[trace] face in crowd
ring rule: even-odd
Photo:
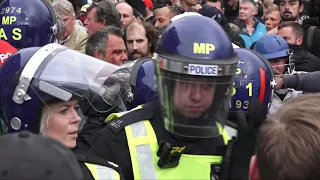
[[[281,20],[280,16],[280,12],[278,11],[273,11],[271,12],[265,16],[265,23],[267,31],[269,31],[277,27],[279,24]]]
[[[127,28],[129,24],[135,21],[136,19],[136,18],[133,13],[133,9],[129,4],[125,3],[121,3],[117,4],[116,8],[119,12],[121,15],[121,22],[124,28]]]
[[[300,16],[300,12],[301,14],[303,10],[303,5],[300,5],[300,2],[297,0],[280,0],[280,11],[281,17],[283,21],[293,21],[297,20]]]
[[[240,20],[245,21],[249,21],[247,20],[253,19],[253,18],[256,13],[256,9],[254,5],[250,2],[240,2],[239,7],[239,16]]]
[[[142,25],[137,22],[133,22],[126,30],[126,41],[129,57],[130,60],[134,60],[143,57],[147,57],[149,54],[149,48],[151,45],[146,36],[146,31],[143,25]]]
[[[73,101],[62,102],[51,104],[44,107],[42,114],[40,129],[40,134],[50,137],[58,141],[66,146],[73,149],[76,145],[76,140],[78,131],[78,127],[81,119],[78,114],[77,110],[79,106],[77,100],[71,100]]]

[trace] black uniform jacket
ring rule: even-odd
[[[316,71],[320,71],[320,59],[305,49],[299,46],[295,46],[291,45],[292,46],[288,46],[293,50],[293,56],[295,64],[295,70],[298,71],[312,72]]]
[[[98,156],[102,158],[115,163],[119,165],[126,180],[134,180],[131,161],[126,135],[125,130],[125,125],[131,124],[139,121],[148,119],[153,127],[159,144],[162,140],[170,143],[173,145],[186,146],[183,153],[185,154],[202,155],[223,155],[225,150],[225,146],[223,142],[222,135],[215,138],[207,139],[187,139],[180,137],[175,136],[164,129],[164,126],[159,101],[154,101],[144,105],[142,109],[136,110],[126,114],[119,118],[124,122],[120,126],[114,127],[111,123],[99,130],[93,140],[92,147],[88,152],[88,156],[93,155]]]

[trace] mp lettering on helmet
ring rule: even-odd
[[[194,43],[193,50],[195,55],[196,54],[210,54],[210,52],[215,50],[215,46],[213,44],[205,43]]]
[[[188,73],[188,74],[192,75],[209,76],[217,76],[218,74],[218,66],[214,65],[205,65],[193,64],[189,64]]]
[[[19,25],[12,25],[16,22],[18,22],[16,16],[19,14],[21,14],[22,9],[17,7],[4,7],[0,9],[0,15],[1,19],[0,26],[0,38],[1,40],[10,41],[17,41],[21,40],[23,35],[24,31]]]

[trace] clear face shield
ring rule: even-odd
[[[27,92],[28,87],[32,88],[36,93],[40,91],[50,95],[53,97],[63,101],[68,101],[74,99],[84,99],[88,101],[97,112],[107,112],[119,103],[126,93],[131,91],[128,82],[128,78],[130,74],[129,70],[119,68],[118,66],[105,62],[75,51],[68,49],[63,46],[56,44],[50,44],[45,46],[35,53],[24,68],[20,77],[19,84],[16,89],[16,95],[20,92]],[[93,100],[97,97],[101,98],[108,106],[94,106]],[[18,103],[28,100],[28,96],[26,93],[23,97],[19,96],[14,96],[15,101]],[[46,99],[42,99],[45,104]]]
[[[195,138],[207,138],[219,136],[221,134],[224,127],[231,98],[230,90],[233,84],[237,65],[237,61],[235,59],[233,65],[223,65],[219,66],[213,65],[199,65],[189,64],[187,71],[203,74],[204,75],[200,75],[180,73],[164,70],[164,66],[163,61],[169,62],[169,60],[157,57],[157,74],[159,95],[163,112],[165,128],[170,132],[179,136]]]
[[[120,69],[121,68],[127,69],[131,71],[134,65],[137,61],[138,60],[133,60],[135,61],[126,61],[126,63],[122,65],[120,65]]]

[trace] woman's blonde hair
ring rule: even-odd
[[[56,108],[54,107],[49,107],[46,105],[44,105],[42,112],[41,118],[40,121],[40,125],[39,134],[41,135],[45,135],[47,131],[48,127],[49,121],[54,112],[55,112]]]

